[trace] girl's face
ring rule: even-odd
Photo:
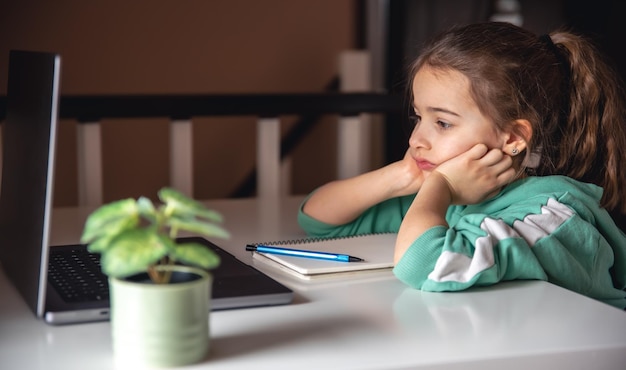
[[[502,148],[505,140],[503,136],[491,119],[483,115],[469,93],[469,80],[460,72],[453,70],[437,70],[424,65],[415,75],[412,86],[413,96],[413,106],[416,117],[416,124],[409,140],[409,153],[416,162],[419,168],[427,175],[440,164],[467,151],[476,144],[483,143],[490,148]]]

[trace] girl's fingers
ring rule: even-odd
[[[500,163],[503,159],[504,158],[510,158],[509,156],[505,155],[504,154],[500,149],[491,149],[480,159],[485,160],[485,164],[490,165],[492,165]]]
[[[476,144],[467,152],[469,153],[471,158],[478,159],[484,158],[488,153],[489,155],[489,150],[487,146],[483,144]]]

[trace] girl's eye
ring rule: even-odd
[[[452,127],[452,125],[446,122],[442,121],[438,120],[440,121],[437,121],[437,124],[443,129],[448,129]]]

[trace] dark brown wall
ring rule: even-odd
[[[354,0],[301,0],[186,0],[182,1],[162,0],[57,0],[53,1],[5,0],[0,5],[0,94],[6,94],[6,74],[9,49],[53,51],[62,55],[62,94],[204,93],[293,92],[319,92],[336,73],[338,53],[354,46]],[[106,201],[128,196],[151,195],[168,183],[168,120],[103,120],[102,130],[104,165],[104,196]],[[243,179],[255,163],[255,120],[246,116],[224,119],[194,119],[194,140],[195,196],[203,199],[227,196]],[[297,151],[294,161],[294,193],[305,193],[334,176],[334,151],[325,149],[330,143],[319,144],[335,126],[330,121],[325,123]],[[59,135],[55,205],[73,205],[77,202],[75,122],[61,121]]]

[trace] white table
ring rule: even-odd
[[[268,266],[258,265],[260,269],[294,289],[297,295],[292,305],[213,312],[210,317],[212,348],[205,361],[184,369],[508,369],[626,369],[626,312],[611,307],[544,282],[515,282],[458,293],[427,293],[407,288],[389,273],[377,273],[336,280],[306,282],[280,273]],[[55,327],[37,320],[2,272],[0,278],[0,369],[32,370],[41,369],[114,369],[108,322]],[[259,201],[253,199],[212,201],[207,203],[225,216],[226,226],[233,234],[233,239],[217,242],[247,263],[254,264],[250,254],[243,249],[246,242],[287,238],[303,235],[296,224],[296,209],[302,197],[292,197],[277,202]],[[52,236],[53,245],[76,242],[89,209],[55,209]]]

